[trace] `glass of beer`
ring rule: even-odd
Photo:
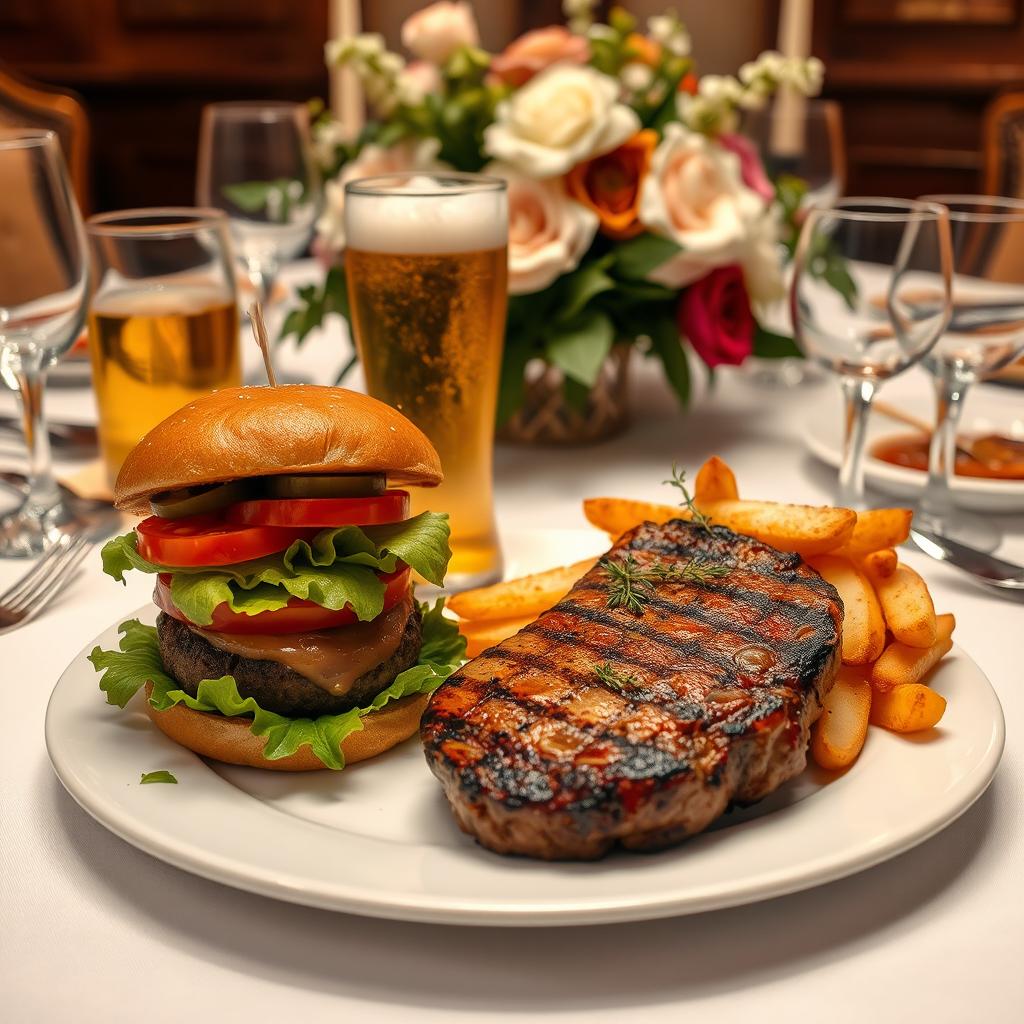
[[[233,261],[226,217],[221,211],[189,208],[134,209],[94,216],[86,222],[93,267],[93,290],[88,312],[89,344],[98,414],[100,447],[109,479],[112,485],[125,457],[147,431],[187,402],[220,388],[241,385],[238,315]]]
[[[506,318],[508,213],[505,181],[473,175],[405,174],[354,180],[346,185],[345,206],[346,251],[345,262],[354,334],[369,393],[398,409],[424,431],[438,450],[446,479],[433,496],[413,496],[413,504],[450,513],[452,557],[447,580],[449,589],[461,589],[495,581],[501,577],[502,563],[493,509],[493,448],[497,395]]]

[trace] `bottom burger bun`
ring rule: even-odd
[[[162,711],[157,710],[146,700],[145,710],[156,726],[172,740],[202,756],[226,763],[279,771],[308,771],[326,768],[307,745],[292,754],[274,761],[264,758],[262,753],[266,738],[253,735],[247,719],[226,717],[219,714],[195,711],[180,703]],[[363,717],[363,728],[345,738],[340,746],[347,765],[374,757],[416,734],[429,698],[429,694],[418,694],[391,702],[381,709]],[[152,684],[146,683],[147,698],[151,695]]]

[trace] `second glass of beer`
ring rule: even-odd
[[[501,577],[502,563],[493,509],[493,436],[507,305],[507,257],[508,217],[506,183],[498,178],[442,174],[397,174],[356,180],[346,184],[345,221],[347,244],[345,262],[354,334],[369,393],[401,411],[426,433],[439,452],[445,480],[435,493],[413,498],[413,503],[450,513],[452,556],[447,582],[451,590],[493,582]]]
[[[222,387],[241,385],[239,326],[234,269],[226,217],[221,211],[187,208],[128,210],[94,216],[87,223],[94,273],[94,289],[89,308],[89,345],[98,410],[100,446],[111,486],[125,457],[148,430],[187,402]]]

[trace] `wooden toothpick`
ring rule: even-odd
[[[266,328],[261,306],[259,302],[253,302],[248,311],[255,339],[262,353],[270,386],[276,387],[277,383],[275,373],[272,365]]]

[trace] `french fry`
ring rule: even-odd
[[[913,510],[902,508],[886,508],[858,512],[855,526],[851,534],[842,547],[837,549],[835,553],[854,558],[885,548],[894,548],[908,540]]]
[[[919,574],[907,565],[899,563],[895,572],[887,576],[877,572],[875,562],[865,562],[865,570],[874,587],[880,602],[886,622],[896,641],[915,648],[930,648],[937,640],[937,629],[934,605],[926,584]]]
[[[813,730],[810,750],[815,761],[822,768],[833,770],[845,768],[855,761],[865,743],[872,704],[872,688],[860,670],[843,665],[832,688],[825,697],[822,714]]]
[[[887,548],[872,552],[854,560],[859,562],[866,573],[872,581],[876,578],[885,579],[892,576],[896,571],[898,564],[898,557],[895,550],[891,548]]]
[[[724,499],[738,499],[739,495],[735,477],[729,466],[717,456],[711,456],[701,467],[696,476],[694,486],[694,499],[698,506],[705,502]]]
[[[687,509],[679,506],[613,498],[590,498],[583,501],[584,515],[591,524],[607,532],[614,538],[646,521],[661,523],[677,518],[689,520],[693,517]]]
[[[466,653],[468,658],[476,657],[485,650],[516,634],[525,626],[535,620],[531,617],[519,617],[496,620],[465,620],[458,623],[459,630],[466,639],[467,644]]]
[[[596,562],[593,558],[565,566],[457,594],[448,599],[447,607],[462,619],[478,621],[534,616],[551,607],[567,594],[572,587]]]
[[[856,522],[856,513],[849,509],[784,504],[769,502],[732,499],[722,499],[698,504],[701,511],[710,517],[714,525],[726,526],[738,533],[746,534],[784,551],[797,552],[806,557],[831,551],[847,542]]]
[[[842,659],[845,664],[859,665],[875,662],[885,647],[885,619],[873,586],[865,574],[847,558],[834,555],[823,555],[809,560],[822,577],[836,588],[843,602],[844,612],[842,643]]]
[[[922,683],[901,684],[890,691],[874,691],[870,712],[870,720],[872,724],[900,733],[915,732],[934,727],[943,717],[947,702],[941,695]]]
[[[931,670],[952,647],[951,637],[955,627],[955,619],[951,613],[936,616],[936,642],[928,648],[912,647],[897,641],[890,643],[872,667],[871,678],[872,684],[877,691],[889,691],[901,686],[920,683]]]

